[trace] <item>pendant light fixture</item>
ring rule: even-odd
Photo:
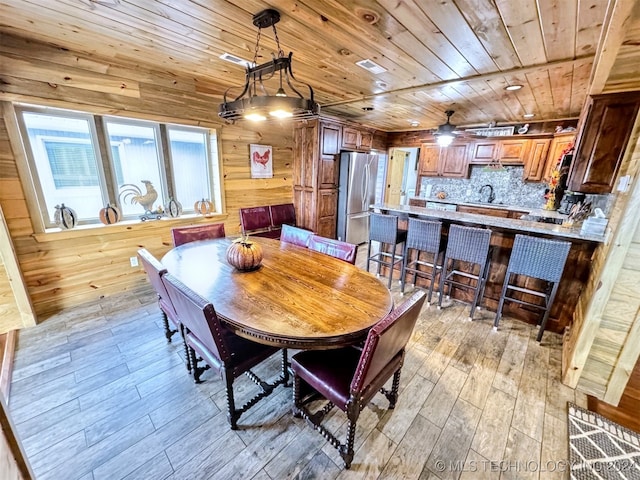
[[[275,24],[279,22],[280,16],[279,12],[273,9],[267,9],[253,16],[253,23],[258,29],[253,65],[247,68],[244,88],[241,94],[229,102],[227,95],[232,86],[225,92],[222,103],[219,108],[219,116],[226,120],[233,121],[244,119],[256,121],[263,121],[269,119],[305,119],[314,118],[319,115],[320,107],[314,100],[313,90],[310,85],[296,80],[293,74],[291,65],[292,53],[286,56],[281,48]],[[257,66],[258,52],[262,29],[272,27],[278,51],[271,61]],[[305,86],[309,94],[307,99],[294,87],[292,81]]]
[[[440,125],[435,133],[436,140],[438,144],[443,147],[449,146],[453,141],[455,137],[453,132],[456,130],[456,126],[450,123],[450,117],[454,114],[454,110],[447,110],[445,113],[447,117],[447,120],[445,124]]]

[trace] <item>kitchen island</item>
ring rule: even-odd
[[[596,235],[582,234],[579,227],[566,228],[561,225],[461,212],[431,209],[409,205],[377,204],[371,206],[371,210],[400,216],[401,226],[410,217],[432,220],[440,220],[443,224],[443,233],[447,233],[449,225],[453,223],[468,226],[492,229],[491,246],[492,244],[491,266],[482,305],[492,312],[496,311],[505,274],[514,240],[516,234],[524,234],[559,240],[570,241],[572,244],[557,295],[547,325],[547,329],[562,334],[566,326],[571,325],[578,298],[588,278],[592,255],[597,246],[604,241],[604,236]],[[541,315],[541,311],[512,302],[505,302],[504,314],[531,323],[536,323]],[[541,290],[545,282],[523,277],[519,279],[519,286]],[[465,301],[470,301],[470,293],[462,289],[454,289],[451,297]]]

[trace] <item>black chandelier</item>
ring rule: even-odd
[[[258,29],[253,65],[247,68],[244,88],[241,94],[231,101],[227,101],[227,94],[232,87],[224,93],[223,102],[219,108],[219,116],[230,121],[245,119],[257,121],[262,121],[269,118],[280,119],[307,119],[317,117],[321,108],[314,100],[313,90],[310,85],[296,80],[293,74],[291,66],[292,52],[286,57],[281,48],[275,25],[281,19],[278,11],[271,9],[267,9],[253,16],[253,23]],[[277,57],[273,54],[272,61],[260,65],[256,65],[262,28],[272,27],[278,50]],[[309,98],[305,98],[292,84],[292,80],[307,87],[309,91]],[[272,87],[275,93],[271,95],[267,89],[266,82],[275,83],[279,88]],[[285,84],[289,91],[285,90]]]

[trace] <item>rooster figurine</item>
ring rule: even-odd
[[[120,188],[119,199],[120,197],[121,202],[128,200],[130,204],[140,204],[145,210],[145,212],[153,210],[153,205],[157,198],[158,194],[151,182],[147,180],[140,181],[145,185],[147,191],[143,194],[142,190],[136,184],[123,184]]]

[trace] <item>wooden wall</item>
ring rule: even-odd
[[[593,256],[591,276],[578,302],[571,331],[565,337],[563,356],[563,381],[611,404],[617,404],[623,394],[625,386],[640,354],[640,253],[640,187],[637,180],[640,173],[640,118],[638,118],[619,175],[629,175],[635,179],[627,193],[617,193],[610,220],[613,231],[610,241],[597,249]]]
[[[50,313],[116,292],[126,291],[146,279],[141,269],[130,267],[129,260],[142,246],[161,257],[170,247],[170,228],[175,225],[211,221],[224,221],[227,234],[239,233],[239,207],[288,202],[292,201],[292,130],[290,124],[261,124],[253,129],[249,124],[225,125],[217,117],[221,87],[201,79],[178,77],[166,72],[155,72],[138,65],[122,63],[116,65],[109,61],[3,35],[0,44],[0,100],[73,108],[84,111],[216,128],[219,137],[220,157],[224,181],[225,215],[212,219],[181,219],[117,225],[47,234],[35,233],[29,215],[26,195],[18,174],[24,160],[19,146],[10,144],[8,138],[13,122],[6,114],[0,120],[0,200],[25,281],[40,322]],[[274,175],[272,179],[250,179],[249,147],[251,143],[273,145]]]

